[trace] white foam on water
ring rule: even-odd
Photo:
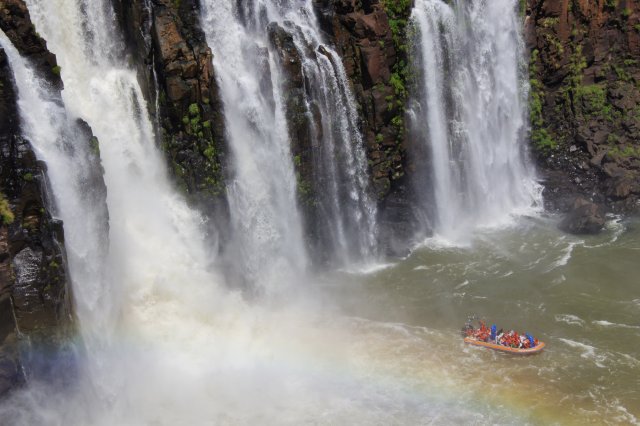
[[[582,351],[583,352],[579,355],[583,358],[594,362],[595,365],[600,368],[607,368],[603,363],[609,359],[606,354],[600,352],[596,347],[583,343],[563,338],[559,338],[558,340],[563,342],[571,347]]]
[[[584,243],[584,241],[576,241],[574,242],[569,242],[567,247],[562,250],[563,253],[560,258],[559,258],[550,265],[546,272],[548,273],[562,267],[567,265],[570,261],[572,257],[574,250],[577,246],[582,246]]]
[[[582,327],[584,327],[585,323],[585,321],[578,317],[578,316],[570,314],[559,314],[554,317],[557,322],[562,322],[570,325],[574,325]]]
[[[636,329],[640,329],[640,326],[629,325],[625,324],[614,323],[604,320],[597,320],[591,322],[595,325],[596,325],[607,328],[617,328]]]

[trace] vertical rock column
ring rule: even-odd
[[[224,118],[212,61],[213,56],[200,27],[199,7],[196,0],[183,0],[179,2],[164,0],[149,2],[142,0],[125,1],[112,0],[123,30],[129,50],[139,67],[140,74],[144,76],[150,108],[156,114],[160,143],[178,185],[191,201],[211,218],[219,219],[227,216],[224,168],[225,161]]]
[[[401,254],[406,250],[408,240],[412,239],[419,222],[412,202],[415,198],[409,176],[415,168],[408,153],[413,149],[406,130],[405,108],[411,85],[411,75],[408,57],[410,49],[408,22],[411,11],[411,1],[383,2],[376,0],[360,1],[352,0],[316,0],[315,5],[322,27],[332,38],[341,56],[348,76],[352,83],[362,118],[362,133],[365,140],[373,187],[378,198],[379,212],[380,239],[387,252]]]

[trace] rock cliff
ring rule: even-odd
[[[585,207],[585,200],[613,212],[627,213],[640,211],[640,7],[638,1],[622,0],[589,1],[585,0],[529,0],[526,5],[525,34],[530,51],[532,145],[544,183],[547,209],[571,212],[581,218],[586,211],[598,211],[593,207]],[[593,229],[588,226],[582,230]]]

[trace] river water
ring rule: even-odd
[[[429,422],[471,422],[509,424],[640,424],[640,266],[640,221],[611,220],[602,236],[571,237],[558,231],[555,218],[525,218],[509,229],[479,233],[464,247],[452,247],[438,241],[428,241],[408,258],[375,274],[327,279],[325,289],[340,304],[343,313],[354,318],[369,333],[381,342],[379,348],[373,343],[370,361],[380,369],[373,373],[409,387],[429,401]],[[468,314],[475,314],[500,327],[530,332],[548,345],[540,355],[521,357],[465,346],[458,333]],[[434,409],[434,401],[440,401],[441,409]],[[342,281],[338,287],[328,283]]]

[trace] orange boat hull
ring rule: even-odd
[[[464,338],[464,342],[470,344],[484,347],[495,350],[509,353],[525,355],[530,354],[534,354],[540,352],[545,346],[545,342],[539,342],[537,346],[533,348],[526,349],[514,348],[496,344],[493,343],[485,342],[470,338],[466,337],[468,338]]]

